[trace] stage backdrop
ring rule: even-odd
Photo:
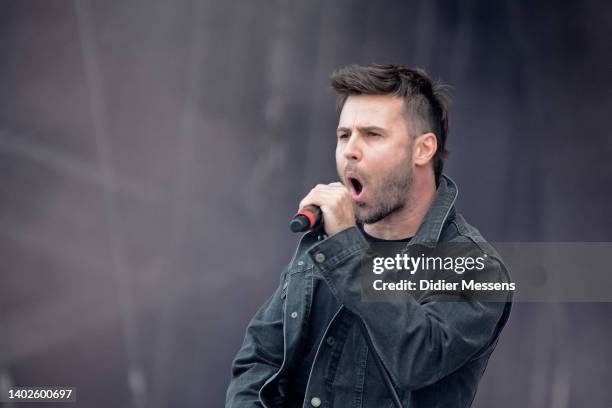
[[[309,1],[89,1],[1,1],[0,25],[0,386],[55,385],[76,386],[78,407],[222,407],[232,359],[242,341],[246,323],[277,285],[281,268],[290,258],[297,239],[286,226],[299,201],[315,183],[335,181],[334,146],[337,119],[329,77],[334,68],[350,63],[393,62],[418,66],[454,87],[447,173],[459,184],[458,210],[491,241],[612,241],[612,140],[610,136],[612,6],[606,1]],[[517,303],[481,383],[474,407],[611,407],[611,303]]]

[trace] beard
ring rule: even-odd
[[[414,175],[412,169],[412,159],[407,153],[404,158],[394,170],[381,176],[376,180],[371,180],[369,177],[364,180],[369,191],[371,203],[359,203],[353,202],[354,211],[357,221],[363,224],[372,224],[378,222],[410,205],[414,180]]]

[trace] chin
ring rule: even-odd
[[[356,218],[363,224],[372,224],[379,221],[380,219],[375,218],[375,214],[368,213],[364,212],[357,214]]]

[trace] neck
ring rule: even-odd
[[[398,240],[414,236],[420,226],[436,195],[436,187],[433,178],[426,177],[420,181],[415,176],[415,183],[412,188],[410,195],[406,200],[404,207],[398,211],[373,224],[364,224],[364,229],[367,234],[380,239],[389,240]]]

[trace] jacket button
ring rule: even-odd
[[[316,262],[321,263],[323,263],[324,262],[326,258],[324,254],[322,253],[317,253],[314,258]]]
[[[331,337],[328,337],[326,341],[329,346],[333,346],[335,343],[335,338],[330,336]]]
[[[321,399],[317,397],[313,397],[310,402],[313,407],[319,407],[321,404]]]
[[[298,313],[294,311],[295,312],[292,312],[290,316],[294,319],[297,318],[298,314]]]

